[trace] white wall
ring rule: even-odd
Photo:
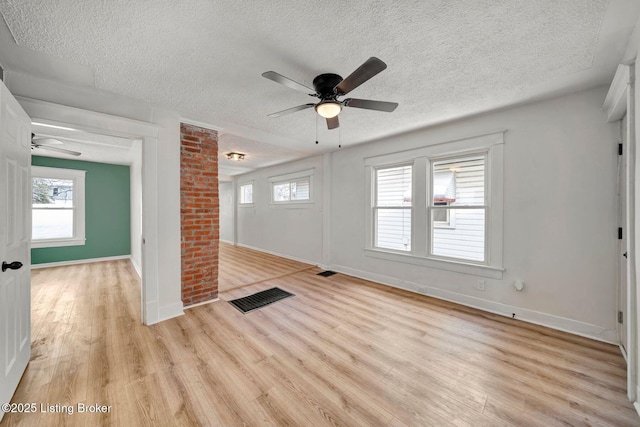
[[[333,154],[332,169],[332,259],[335,269],[373,278],[401,287],[434,295],[518,317],[611,341],[615,340],[615,284],[616,176],[615,127],[606,123],[601,107],[608,88],[604,87],[547,101],[475,117],[340,151]],[[487,280],[486,292],[476,290],[477,277],[367,257],[364,253],[365,230],[363,226],[365,181],[363,162],[366,157],[405,150],[480,134],[506,128],[504,156],[504,280]],[[518,293],[512,285],[515,279],[525,280],[526,288]]]
[[[323,159],[321,155],[265,169],[236,177],[236,193],[240,185],[253,181],[253,204],[247,206],[239,205],[237,209],[237,243],[246,246],[315,264],[320,263],[322,259],[323,229],[322,213],[323,201]],[[314,169],[312,181],[312,203],[281,205],[270,204],[270,177],[303,171],[309,169]]]
[[[605,116],[601,108],[608,87],[602,87],[546,101],[474,117],[375,142],[342,149],[322,158],[318,157],[274,167],[237,177],[237,185],[254,179],[255,207],[238,207],[238,243],[318,264],[331,260],[324,267],[511,316],[584,335],[611,342],[616,342],[616,245],[617,213],[616,182],[616,126],[605,123]],[[402,151],[487,133],[506,128],[504,154],[504,279],[486,279],[486,291],[476,290],[477,276],[369,257],[365,255],[365,158]],[[330,176],[330,188],[325,189],[324,200],[331,208],[323,223],[322,198],[316,192],[315,205],[310,209],[281,209],[269,205],[268,177],[314,166],[319,176],[323,173],[323,166]],[[512,284],[517,279],[525,281],[525,290],[519,293]],[[328,256],[322,253],[323,239],[330,247]]]
[[[219,199],[220,209],[219,207],[220,218],[219,222],[220,226],[220,240],[231,243],[234,243],[234,229],[235,225],[234,220],[234,183],[231,181],[219,181]]]

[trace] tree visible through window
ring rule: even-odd
[[[310,200],[310,181],[309,177],[305,177],[287,182],[272,183],[273,194],[273,201],[276,202]]]

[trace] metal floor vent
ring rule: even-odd
[[[329,277],[338,273],[328,270],[326,271],[324,271],[316,274],[325,277]]]
[[[245,297],[229,301],[232,305],[242,312],[245,313],[258,309],[288,297],[295,296],[295,295],[276,287],[274,287]]]

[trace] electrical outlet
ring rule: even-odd
[[[478,280],[476,288],[481,291],[485,291],[486,289],[486,281],[484,280]]]

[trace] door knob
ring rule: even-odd
[[[2,272],[4,272],[8,269],[12,269],[15,270],[20,269],[23,265],[21,262],[17,261],[16,261],[9,263],[8,263],[4,261],[3,260],[1,268]]]

